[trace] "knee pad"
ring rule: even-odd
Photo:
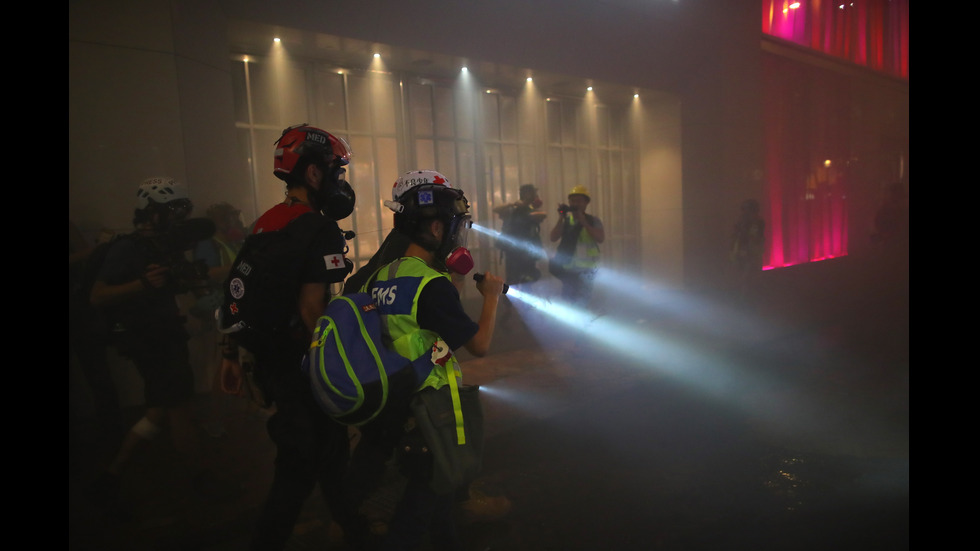
[[[131,431],[138,436],[146,440],[152,440],[162,429],[146,417],[142,417],[131,429]]]

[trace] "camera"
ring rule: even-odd
[[[142,237],[137,243],[137,247],[142,248],[150,259],[150,263],[167,267],[169,280],[167,290],[179,294],[206,287],[208,283],[208,266],[203,260],[191,261],[186,258],[185,252],[195,246],[197,242],[210,238],[214,234],[215,226],[210,219],[196,218],[176,222],[164,233]]]
[[[208,265],[202,260],[191,261],[181,256],[180,258],[175,257],[169,265],[169,271],[170,287],[174,292],[178,294],[207,287],[208,277]]]
[[[558,213],[563,216],[566,215],[573,210],[569,205],[565,204],[559,204],[558,209]]]

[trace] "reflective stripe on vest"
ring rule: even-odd
[[[598,245],[591,236],[584,226],[580,229],[575,251],[569,262],[567,267],[571,269],[582,270],[594,269],[599,265],[600,253]],[[570,225],[574,224],[572,214],[567,214],[567,223]]]
[[[434,332],[420,328],[417,319],[418,299],[426,284],[439,277],[449,278],[448,274],[438,272],[416,257],[404,257],[380,269],[369,290],[379,309],[387,335],[391,338],[393,348],[405,358],[414,359],[431,350],[440,336]],[[419,389],[429,387],[437,389],[449,384],[454,408],[458,445],[466,444],[457,378],[462,376],[454,354],[443,366],[433,363],[433,368]]]

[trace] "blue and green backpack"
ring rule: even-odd
[[[316,400],[323,411],[335,420],[344,424],[357,426],[367,423],[391,404],[407,404],[412,395],[421,385],[432,369],[430,354],[426,353],[413,361],[402,356],[385,344],[381,316],[370,294],[359,292],[332,298],[317,323],[309,351],[303,362],[303,370],[308,377]]]

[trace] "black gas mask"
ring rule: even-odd
[[[337,221],[341,220],[351,215],[354,209],[356,198],[354,190],[346,179],[346,169],[342,166],[336,167],[320,167],[325,175],[319,189],[314,192],[316,207],[327,217]]]

